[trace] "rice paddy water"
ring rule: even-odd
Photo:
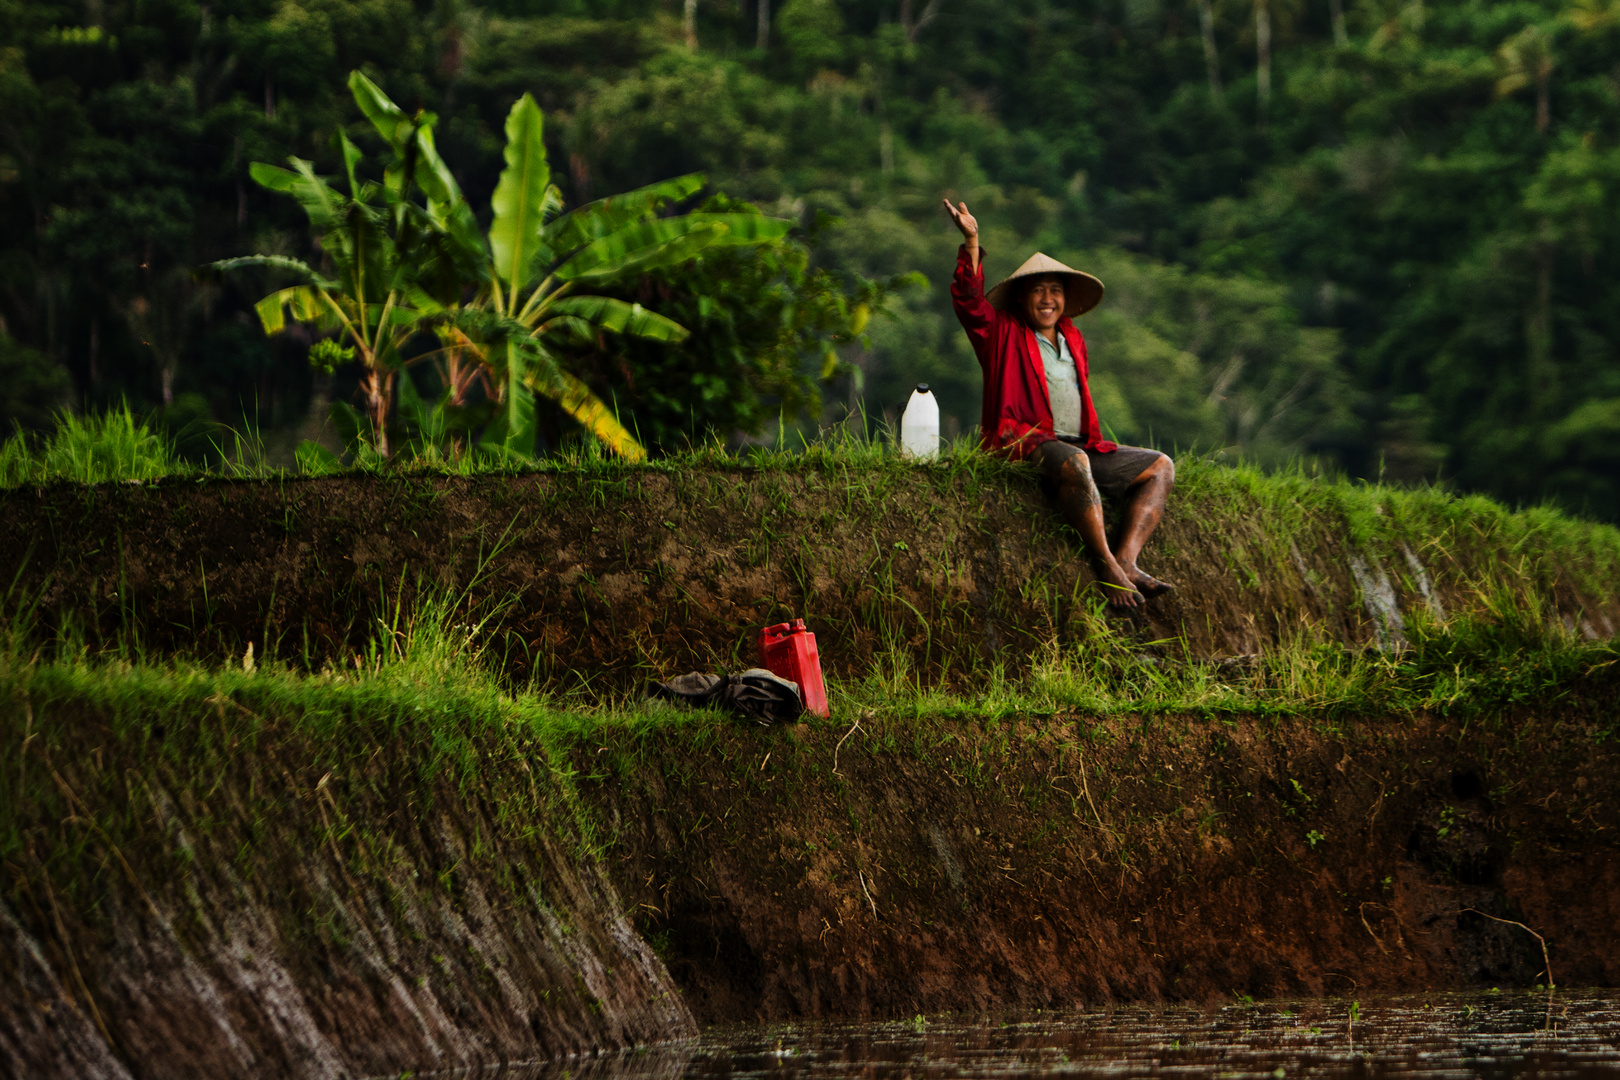
[[[602,1057],[577,1058],[507,1071],[506,1075],[525,1080],[1013,1080],[1050,1077],[1391,1078],[1434,1080],[1457,1078],[1585,1078],[1620,1074],[1620,991],[1585,990],[1573,992],[1486,991],[1352,999],[1289,999],[1208,1006],[1130,1006],[992,1016],[918,1017],[908,1021],[729,1026],[710,1030],[691,1042]]]

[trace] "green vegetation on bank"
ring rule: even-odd
[[[1330,724],[1422,712],[1472,717],[1568,699],[1603,703],[1594,690],[1620,676],[1620,644],[1576,634],[1546,604],[1504,592],[1484,597],[1483,613],[1442,620],[1413,616],[1399,650],[1357,649],[1307,640],[1292,641],[1252,658],[1199,661],[1151,650],[1103,622],[1101,608],[1083,647],[1050,647],[1027,678],[1012,678],[996,667],[973,673],[978,685],[968,692],[938,688],[894,658],[884,658],[862,679],[828,681],[833,711],[829,724],[949,719],[993,722],[1054,714],[1151,716],[1182,713],[1304,719]],[[29,635],[27,606],[14,604],[0,661],[0,694],[14,701],[77,700],[130,726],[118,730],[138,739],[190,738],[183,717],[217,712],[253,726],[272,716],[305,727],[321,738],[341,736],[346,720],[382,724],[392,738],[411,731],[433,746],[426,768],[473,768],[479,733],[500,731],[554,745],[596,728],[734,722],[719,713],[682,709],[635,694],[602,697],[585,690],[514,684],[491,662],[500,639],[500,605],[476,604],[463,598],[432,598],[378,626],[370,646],[347,666],[314,670],[294,657],[249,654],[230,663],[146,655],[133,639],[96,650],[74,637],[41,644]],[[7,722],[6,738],[23,739],[27,733]]]
[[[317,787],[331,780],[347,807],[370,798],[425,814],[446,791],[485,792],[502,824],[522,836],[557,827],[557,813],[572,814],[584,843],[593,843],[589,818],[573,813],[571,750],[676,727],[691,731],[693,753],[701,753],[717,728],[745,723],[724,715],[626,699],[605,702],[510,686],[482,668],[466,610],[445,604],[381,632],[365,660],[353,669],[310,674],[271,658],[218,666],[180,659],[147,658],[131,647],[94,654],[67,641],[43,650],[26,645],[14,619],[0,659],[0,696],[7,719],[0,730],[0,807],[0,861],[14,884],[32,879],[37,829],[49,821],[77,822],[72,843],[45,843],[46,872],[65,885],[73,905],[86,910],[105,887],[84,872],[83,848],[120,845],[147,831],[136,805],[115,795],[126,787],[157,807],[166,793],[206,823],[210,795],[231,771],[292,768]],[[1391,723],[1423,710],[1485,724],[1519,707],[1590,716],[1592,738],[1620,737],[1612,696],[1620,653],[1614,643],[1579,640],[1541,609],[1505,603],[1487,617],[1421,626],[1399,654],[1355,653],[1326,645],[1284,647],[1246,666],[1155,661],[1124,638],[1101,633],[1082,650],[1052,653],[1031,680],[1013,682],[988,671],[974,694],[944,694],[892,667],[857,683],[830,685],[833,716],[811,724],[846,730],[858,724],[881,742],[946,744],[961,723],[988,729],[1078,719],[1083,732],[1098,718],[1196,716],[1235,723],[1305,722],[1336,731]],[[387,873],[397,856],[377,826],[340,816],[310,842],[344,844],[357,873]],[[250,800],[235,813],[275,814],[275,807]],[[522,779],[532,768],[551,776],[539,789]],[[163,857],[186,859],[184,844]]]
[[[327,336],[311,350],[311,361],[326,369],[356,363],[362,371],[363,412],[336,403],[350,448],[388,458],[395,429],[452,458],[475,454],[525,462],[535,455],[539,434],[536,399],[548,401],[618,455],[640,461],[646,452],[601,399],[562,365],[566,344],[598,345],[608,333],[679,343],[690,331],[665,316],[599,291],[606,285],[684,264],[721,248],[779,245],[794,223],[750,212],[669,214],[666,208],[699,192],[705,180],[694,174],[564,210],[561,190],[551,182],[540,109],[528,93],[519,98],[506,120],[505,165],[492,198],[487,239],[459,185],[435,149],[432,114],[407,115],[358,70],[347,80],[355,101],[392,153],[377,182],[358,148],[340,133],[348,193],[316,176],[309,161],[292,157],[293,170],[255,162],[252,177],[268,190],[293,197],[304,208],[332,274],[281,254],[245,256],[215,263],[217,271],[258,270],[294,283],[267,294],[255,307],[267,334],[281,333],[292,320]],[[441,378],[438,395],[423,399],[408,368],[430,361]],[[320,455],[321,447],[309,440],[298,453]]]
[[[24,435],[0,446],[0,489],[59,483],[95,484],[133,481],[282,480],[298,476],[390,476],[399,478],[536,472],[618,490],[624,481],[642,474],[699,475],[712,472],[810,473],[862,499],[921,472],[935,483],[976,492],[989,485],[1019,488],[1035,483],[1031,469],[984,453],[968,438],[959,439],[934,462],[923,466],[899,455],[886,438],[864,439],[840,427],[811,440],[796,432],[782,432],[774,443],[730,451],[716,441],[640,463],[626,462],[589,443],[523,466],[497,458],[447,457],[433,444],[408,445],[389,461],[370,456],[300,458],[296,472],[269,464],[257,432],[209,432],[216,463],[210,467],[186,462],[169,436],[138,418],[126,407],[95,416],[62,415],[49,436]],[[1595,597],[1608,595],[1620,574],[1620,529],[1580,519],[1549,505],[1513,511],[1484,496],[1459,494],[1437,487],[1375,484],[1321,474],[1303,467],[1268,472],[1249,465],[1224,463],[1212,456],[1181,457],[1172,513],[1215,531],[1263,519],[1265,528],[1246,536],[1241,566],[1227,553],[1233,574],[1296,564],[1308,530],[1319,525],[1344,536],[1353,549],[1380,558],[1459,566],[1482,598],[1488,594],[1546,596],[1557,578],[1573,583]]]
[[[626,462],[589,442],[533,462],[444,455],[435,444],[407,443],[392,460],[362,453],[300,457],[291,469],[270,462],[258,432],[209,427],[204,435],[213,453],[211,464],[189,460],[179,451],[176,438],[126,405],[94,415],[58,414],[49,433],[24,433],[0,445],[0,488],[63,482],[86,484],[187,478],[278,479],[292,476],[445,474],[462,475],[546,472],[617,477],[648,470],[660,472],[736,469],[835,471],[856,486],[864,476],[920,467],[899,454],[885,433],[865,438],[839,426],[811,438],[799,431],[779,431],[775,440],[732,450],[714,440],[644,462]],[[1498,536],[1512,549],[1534,536],[1554,549],[1584,546],[1599,557],[1598,573],[1620,572],[1620,530],[1571,515],[1549,504],[1514,511],[1487,497],[1458,493],[1441,486],[1369,483],[1301,464],[1277,471],[1223,459],[1224,455],[1195,455],[1178,458],[1177,502],[1216,505],[1239,496],[1250,497],[1284,525],[1274,539],[1286,546],[1292,527],[1326,509],[1342,514],[1351,541],[1359,545],[1392,537],[1402,523],[1442,544],[1444,534],[1463,527],[1476,536]],[[982,452],[973,437],[965,436],[944,447],[938,460],[923,467],[983,483],[997,477],[1031,477],[1029,469]]]

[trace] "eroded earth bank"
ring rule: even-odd
[[[1542,934],[1556,981],[1566,985],[1612,985],[1620,975],[1620,806],[1615,778],[1614,713],[1564,701],[1554,714],[1525,712],[1482,726],[1431,717],[1365,718],[1340,726],[1247,717],[1039,717],[996,725],[863,723],[859,729],[716,733],[696,756],[683,735],[610,741],[578,751],[586,798],[604,822],[608,871],[700,1021],[1065,1006],[1106,1001],[1328,995],[1382,990],[1545,983]]]
[[[1152,566],[1183,586],[1174,600],[1108,624],[1086,601],[1086,568],[1030,478],[989,463],[854,470],[834,462],[798,469],[632,470],[474,478],[403,476],[20,489],[0,496],[0,569],[12,584],[0,661],[0,1075],[55,1077],[384,1076],[545,1059],[683,1038],[710,1022],[1454,987],[1613,984],[1620,979],[1620,668],[1606,639],[1620,620],[1613,530],[1426,493],[1400,494],[1190,467]],[[800,614],[820,637],[836,709],[831,719],[769,730],[710,713],[565,711],[550,694],[583,686],[631,701],[647,677],[750,664],[757,626]],[[1386,709],[1289,689],[1292,663],[1373,666],[1405,681]],[[973,695],[997,680],[1028,687],[1044,666],[1069,679],[1079,704],[1093,676],[1115,680],[1109,704],[977,709]],[[1204,697],[1149,700],[1152,681],[1169,670],[1199,670]],[[910,691],[860,700],[856,688],[885,679]],[[439,597],[437,630],[418,618]],[[1474,656],[1470,640],[1510,643]]]
[[[765,730],[702,714],[635,729],[584,728],[553,749],[495,729],[477,732],[451,757],[424,767],[426,731],[385,695],[355,693],[344,705],[342,740],[311,741],[309,717],[278,718],[276,696],[244,684],[179,692],[205,745],[31,689],[34,740],[5,759],[48,787],[22,809],[23,848],[8,855],[0,917],[0,1060],[12,1076],[384,1076],[582,1053],[684,1037],[702,1022],[1065,1006],[1124,1000],[1205,1000],[1546,982],[1540,934],[1560,985],[1613,985],[1620,976],[1620,805],[1610,678],[1557,706],[1469,724],[1434,716],[1364,717],[1338,724],[1249,716],[1042,716],[993,721],[883,718]],[[217,764],[198,776],[179,763],[200,756]]]

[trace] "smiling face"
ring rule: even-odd
[[[1033,277],[1024,285],[1021,308],[1023,315],[1035,330],[1049,330],[1055,326],[1063,314],[1066,302],[1064,280],[1060,275],[1048,274]]]

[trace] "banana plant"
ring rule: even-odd
[[[310,162],[294,157],[291,170],[256,162],[249,169],[254,180],[269,190],[291,196],[301,204],[334,270],[331,278],[301,260],[280,256],[258,255],[224,260],[211,265],[220,272],[258,266],[295,279],[299,283],[270,293],[255,306],[267,335],[282,332],[290,309],[293,319],[334,335],[319,341],[311,351],[312,363],[328,368],[354,361],[363,369],[360,391],[370,429],[370,445],[384,458],[390,453],[388,422],[398,374],[405,365],[405,344],[426,330],[438,311],[423,284],[446,278],[445,264],[453,260],[455,245],[442,243],[446,230],[433,218],[431,201],[426,209],[413,204],[391,177],[382,184],[358,180],[356,169],[362,155],[342,132],[336,137],[347,175],[347,195],[316,175]],[[437,160],[428,141],[425,155],[412,150],[412,157]]]
[[[436,151],[432,113],[407,114],[358,70],[348,78],[352,98],[394,154],[380,182],[359,180],[360,153],[343,133],[336,136],[348,183],[347,196],[316,175],[310,162],[292,157],[292,170],[255,162],[250,173],[259,184],[299,200],[335,271],[331,278],[298,259],[262,255],[226,260],[213,265],[225,271],[254,266],[292,275],[298,283],[270,293],[256,307],[267,334],[283,330],[288,316],[334,334],[311,349],[312,362],[325,367],[354,360],[364,369],[361,391],[376,453],[389,455],[389,414],[398,396],[429,439],[442,435],[443,404],[459,405],[479,381],[498,408],[477,444],[483,452],[521,460],[532,454],[537,434],[536,395],[550,399],[607,446],[632,461],[646,453],[609,407],[563,364],[564,347],[593,343],[599,332],[630,334],[657,341],[678,342],[689,336],[686,328],[640,305],[589,292],[592,286],[678,265],[712,248],[779,241],[792,224],[747,212],[659,216],[665,205],[694,195],[705,183],[696,173],[563,211],[561,194],[551,179],[540,108],[527,93],[512,107],[506,122],[505,166],[492,199],[490,228],[484,233],[449,168]],[[424,405],[395,380],[406,364],[430,358],[439,361],[447,390],[433,424],[423,425]],[[406,344],[428,331],[438,336],[442,347],[405,357]]]
[[[591,287],[683,263],[712,248],[779,241],[792,223],[749,213],[659,215],[666,205],[694,195],[705,182],[695,173],[563,211],[561,191],[553,184],[543,137],[543,113],[529,93],[512,106],[506,121],[505,164],[491,201],[491,226],[483,236],[453,177],[439,160],[421,118],[408,116],[358,71],[349,80],[355,99],[375,128],[395,149],[397,159],[389,177],[413,177],[426,197],[424,212],[453,248],[440,262],[460,268],[474,295],[465,305],[440,291],[439,332],[445,346],[446,381],[453,395],[473,381],[461,360],[471,356],[498,410],[479,443],[486,453],[527,456],[536,440],[535,395],[552,400],[606,446],[631,461],[646,457],[644,449],[604,402],[563,365],[564,347],[592,343],[599,332],[623,333],[657,341],[680,342],[689,335],[683,326],[638,304],[591,293]],[[434,306],[426,291],[418,299],[424,311]]]

